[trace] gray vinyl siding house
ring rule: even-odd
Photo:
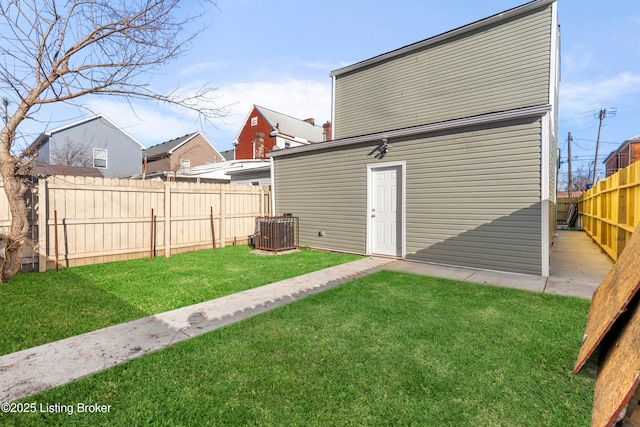
[[[36,162],[55,165],[82,166],[97,167],[105,178],[124,178],[141,173],[143,145],[104,115],[99,114],[40,134],[31,146],[38,150],[38,156]],[[63,164],[57,153],[74,152],[81,153],[75,159],[83,164]]]
[[[540,275],[549,275],[549,251],[555,227],[555,183],[557,167],[557,118],[559,35],[555,0],[536,0],[504,12],[405,47],[332,72],[334,141],[272,152],[274,213],[299,216],[300,245],[359,254],[390,256],[425,262]]]

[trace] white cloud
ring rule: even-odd
[[[91,101],[90,107],[95,113],[103,114],[143,144],[147,146],[151,146],[201,129],[196,117],[187,110],[175,107],[160,106],[154,103],[138,103],[133,105],[133,109],[125,102],[102,99]]]
[[[317,126],[331,119],[331,81],[323,82],[312,80],[287,79],[282,81],[269,81],[245,83],[237,83],[221,87],[219,101],[221,105],[232,105],[229,115],[224,120],[225,124],[220,129],[237,133],[245,118],[254,104],[300,119],[314,118]]]
[[[330,81],[324,82],[312,80],[288,79],[280,81],[270,81],[243,83],[236,83],[221,87],[215,94],[216,107],[229,106],[229,114],[215,122],[215,126],[202,126],[195,113],[183,108],[152,103],[135,103],[132,108],[125,101],[105,98],[92,99],[89,105],[92,111],[103,114],[146,146],[150,146],[196,131],[203,131],[209,140],[220,150],[229,149],[251,107],[255,104],[301,119],[313,117],[318,125],[330,120],[331,88]],[[183,88],[183,92],[192,88]]]
[[[616,106],[622,98],[634,96],[635,98],[640,92],[640,74],[636,74],[625,72],[612,77],[600,80],[565,82],[561,83],[560,102],[561,109],[564,114],[575,115],[586,111],[595,110],[603,107]]]
[[[181,70],[180,69],[180,74],[184,75],[193,74],[203,73],[209,71],[218,69],[222,69],[228,67],[229,65],[224,63],[209,61],[204,62],[197,62],[193,63]]]
[[[592,63],[593,53],[585,49],[580,49],[574,48],[572,52],[563,53],[562,58],[562,69],[561,71],[563,75],[567,75],[569,76],[578,74],[587,71]]]

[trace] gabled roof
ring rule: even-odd
[[[243,123],[247,122],[254,109],[261,115],[269,125],[273,131],[277,132],[283,136],[287,136],[293,139],[296,138],[309,142],[324,142],[324,129],[303,120],[292,117],[288,115],[271,110],[254,104],[249,114]],[[236,141],[238,141],[242,128],[236,138]]]
[[[609,155],[604,159],[602,163],[604,164],[605,163],[615,155],[622,151],[622,150],[626,148],[626,146],[632,143],[634,144],[636,143],[640,143],[640,134],[638,134],[626,140],[619,146],[616,149],[609,153]]]
[[[223,157],[218,151],[207,139],[204,135],[199,132],[194,132],[156,145],[146,149],[145,152],[148,158],[151,158],[164,155],[171,155],[176,150],[190,141],[199,135],[210,145],[217,154]]]
[[[440,34],[426,39],[400,48],[348,66],[332,71],[329,76],[337,76],[343,74],[377,63],[406,54],[460,35],[464,33],[470,32],[519,15],[523,14],[527,12],[553,3],[558,0],[534,0],[524,4],[493,15],[488,17]]]
[[[124,134],[144,149],[145,146],[123,129],[112,121],[102,114],[97,114],[63,126],[56,128],[52,130],[41,133],[31,145],[30,147],[37,149],[39,149],[42,144],[54,134],[89,122],[100,119],[104,120]]]
[[[618,149],[615,150],[609,153],[607,157],[601,162],[604,164],[606,164],[612,157],[618,153]]]
[[[626,142],[640,142],[640,134],[638,134],[626,140]]]
[[[294,118],[285,114],[281,113],[259,106],[255,105],[256,110],[261,113],[270,125],[271,125],[272,129],[288,136],[301,138],[311,142],[323,142],[323,128],[312,124],[303,120]]]

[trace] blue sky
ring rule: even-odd
[[[332,0],[295,2],[271,0],[217,0],[218,9],[213,8],[208,16],[208,28],[199,36],[189,54],[161,70],[151,81],[158,90],[179,86],[185,90],[207,83],[218,89],[217,106],[229,106],[229,114],[212,125],[203,125],[188,111],[135,102],[135,115],[126,102],[111,98],[89,98],[84,102],[95,112],[104,114],[145,145],[150,146],[199,129],[221,151],[229,148],[253,103],[302,119],[313,117],[319,125],[331,119],[331,80],[328,74],[333,70],[427,38],[525,3],[525,0],[451,0],[445,1],[419,0]],[[640,133],[640,4],[635,0],[558,0],[559,21],[561,25],[560,147],[566,171],[567,132],[572,132],[574,167],[588,167],[594,156],[598,128],[597,111],[602,108],[616,108],[616,115],[605,118],[598,164],[624,140]],[[86,116],[88,112],[72,108],[42,110],[40,120],[49,121],[51,129]],[[43,130],[28,124],[22,131],[26,139]]]

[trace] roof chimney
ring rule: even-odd
[[[323,131],[324,141],[327,141],[332,140],[333,135],[332,134],[332,124],[329,120],[327,122],[323,124]]]
[[[303,121],[308,123],[314,126],[315,126],[315,119],[313,118],[306,118],[308,119],[304,119]]]

